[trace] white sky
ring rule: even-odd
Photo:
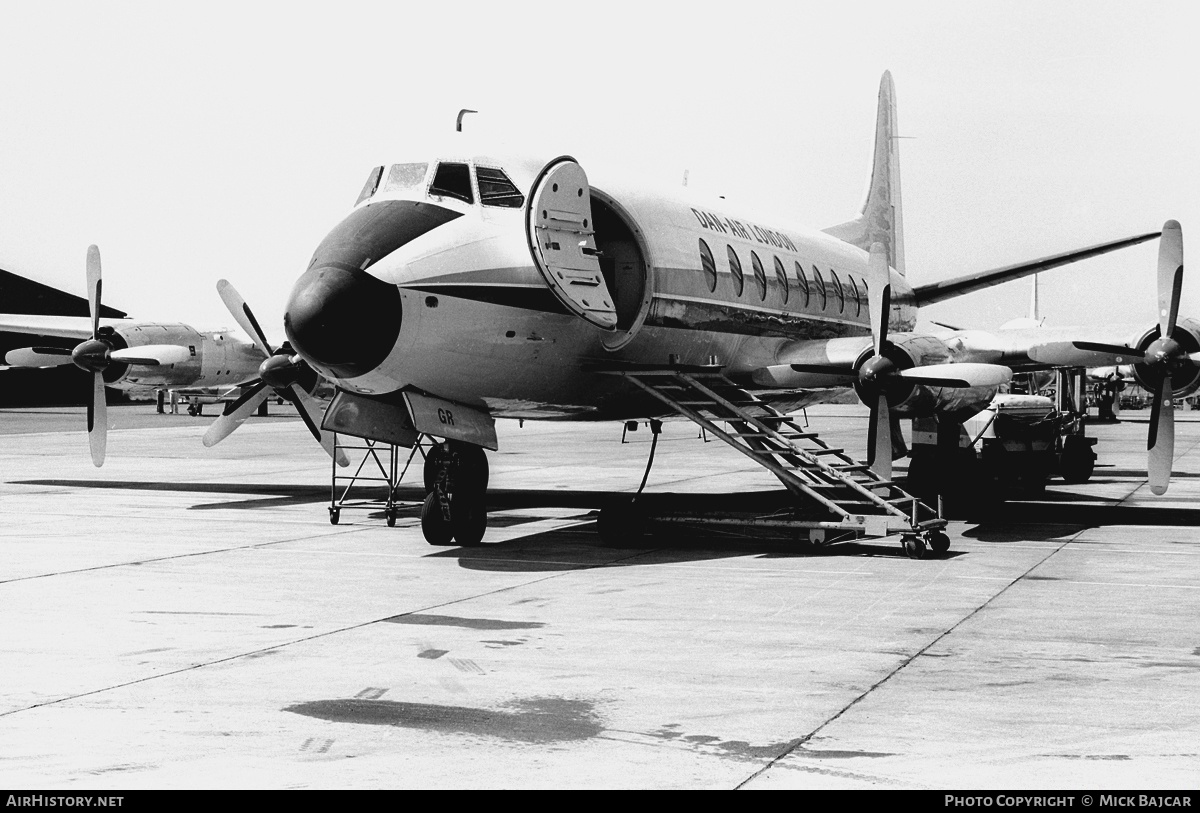
[[[232,324],[214,290],[217,278],[230,278],[274,334],[280,334],[285,297],[324,234],[350,208],[371,166],[414,157],[405,147],[419,134],[451,131],[459,107],[478,109],[465,126],[520,141],[533,134],[559,152],[585,156],[604,152],[655,181],[679,182],[687,168],[691,186],[767,204],[819,228],[854,215],[866,190],[879,75],[892,70],[898,98],[908,274],[916,285],[1160,228],[1168,217],[1182,222],[1187,253],[1200,250],[1200,111],[1198,104],[1200,5],[1193,2],[929,2],[853,3],[662,2],[544,3],[339,3],[3,3],[0,8],[0,267],[82,294],[86,247],[97,242],[104,258],[105,301],[140,318],[186,321],[204,329]],[[1153,320],[1156,242],[1042,275],[1042,307],[1050,325]],[[986,328],[1025,314],[1030,283],[1025,279],[928,309],[928,317]],[[1200,316],[1200,281],[1186,284],[1184,311]]]

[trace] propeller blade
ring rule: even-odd
[[[183,362],[191,358],[191,352],[188,347],[177,345],[145,345],[136,347],[114,350],[109,355],[110,359],[132,365],[165,366]]]
[[[1010,368],[1000,365],[977,363],[949,363],[917,367],[894,371],[893,376],[930,386],[937,386],[961,388],[980,387],[997,387],[1011,380],[1012,372]]]
[[[98,334],[101,300],[101,262],[98,246],[92,245],[88,247],[86,267],[86,282],[89,311],[92,323],[92,339],[96,339]]]
[[[205,447],[212,447],[236,430],[272,393],[265,383],[261,381],[248,390],[238,399],[227,406],[223,414],[216,419],[209,427],[202,438],[202,442]]]
[[[349,465],[349,460],[341,450],[335,448],[333,432],[322,432],[316,423],[313,416],[323,414],[323,405],[298,385],[294,384],[288,388],[291,394],[290,398],[309,430],[327,452],[336,462],[340,466],[344,467]]]
[[[1148,479],[1152,492],[1156,495],[1164,494],[1168,488],[1173,464],[1174,442],[1173,392],[1171,378],[1168,373],[1163,379],[1155,393],[1155,399],[1152,405],[1148,442]]]
[[[92,460],[95,467],[102,467],[105,457],[107,425],[105,390],[102,373],[94,373],[92,377],[92,394],[88,402],[87,421],[87,429]]]
[[[858,372],[851,368],[828,365],[796,364],[789,365],[792,370],[797,372],[832,376],[850,379],[858,379]]]
[[[875,355],[880,355],[887,340],[887,332],[890,315],[890,273],[885,249],[879,242],[871,245],[868,272],[868,306],[874,344]]]
[[[1177,221],[1169,220],[1164,225],[1160,241],[1158,263],[1158,298],[1160,335],[1164,338],[1171,338],[1177,319],[1182,286],[1183,268],[1183,249],[1181,227]]]
[[[271,357],[274,352],[261,327],[246,302],[231,284],[226,279],[220,279],[217,284],[218,293],[229,311],[242,329],[249,335],[266,357]]]
[[[871,471],[884,480],[891,480],[893,452],[890,411],[888,406],[886,394],[881,392],[871,410],[868,443],[868,461]]]
[[[5,357],[5,363],[11,367],[39,368],[52,367],[72,364],[71,350],[67,349],[43,347],[18,348],[8,352]]]

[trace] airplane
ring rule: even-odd
[[[337,392],[321,424],[329,430],[411,446],[421,434],[443,439],[426,460],[422,531],[431,544],[478,545],[486,530],[487,449],[496,450],[495,418],[587,421],[687,417],[772,472],[798,500],[828,511],[832,519],[805,525],[814,541],[900,533],[904,550],[914,558],[949,548],[941,514],[902,491],[891,478],[892,459],[906,452],[897,418],[932,414],[952,429],[987,404],[1014,371],[1132,362],[1139,380],[1156,395],[1148,445],[1149,480],[1156,494],[1168,485],[1173,453],[1172,399],[1200,388],[1200,321],[1178,318],[1183,236],[1174,220],[1154,231],[941,282],[913,285],[905,266],[895,93],[890,73],[884,73],[879,88],[873,162],[866,200],[855,218],[821,230],[738,209],[722,198],[702,198],[686,187],[664,190],[610,175],[591,177],[571,155],[517,154],[474,143],[458,132],[440,150],[373,167],[352,209],[322,240],[288,295],[283,327],[296,357],[334,384]],[[915,332],[918,308],[1160,237],[1159,318],[1155,325]],[[866,465],[797,427],[787,413],[844,393],[849,386],[870,409]],[[626,515],[600,513],[601,533],[644,527]],[[253,317],[243,303],[233,314],[245,329]],[[952,479],[956,460],[949,453],[938,463]]]
[[[285,347],[277,351],[261,340],[250,341],[226,330],[202,331],[182,323],[103,317],[100,249],[93,245],[87,251],[86,280],[89,317],[45,315],[0,314],[0,331],[81,340],[74,348],[35,346],[13,349],[4,356],[7,368],[46,368],[73,364],[91,374],[90,395],[87,401],[87,428],[93,465],[102,467],[106,453],[107,420],[105,386],[124,390],[167,389],[184,392],[241,392],[204,436],[208,447],[227,436],[250,415],[241,407],[261,392],[264,399],[273,393],[292,402],[315,438],[341,466],[349,463],[344,454],[335,449],[332,435],[321,432],[312,416],[319,415],[324,406],[310,394],[318,382],[316,373],[296,367]],[[236,291],[229,301],[236,307]]]

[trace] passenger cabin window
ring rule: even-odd
[[[844,312],[845,306],[845,297],[842,285],[835,271],[831,269],[830,272],[832,290],[836,299],[839,313]]]
[[[854,278],[852,277],[848,277],[848,285],[850,290],[849,294],[851,299],[854,303],[855,309],[855,315],[861,315],[861,298],[859,289]]]
[[[360,193],[355,203],[356,206],[364,200],[374,195],[378,188],[383,171],[383,167],[379,166],[372,169],[365,184]]]
[[[717,283],[717,274],[714,257],[707,243],[703,239],[699,239],[699,246],[702,268],[710,292],[715,292]]]
[[[428,167],[428,163],[408,163],[406,164],[395,164],[390,167],[383,189],[384,193],[414,191],[422,194]]]
[[[439,195],[459,199],[469,204],[474,202],[471,186],[469,169],[467,164],[452,163],[440,163],[428,192],[432,195]]]
[[[767,292],[767,283],[764,268],[760,259],[756,252],[751,251],[751,255],[753,272],[756,284],[759,292],[760,300],[765,301]]]
[[[813,270],[814,277],[813,282],[813,287],[814,291],[817,295],[819,301],[820,309],[825,311],[827,304],[827,290],[821,272],[814,265]]]
[[[736,252],[732,246],[727,246],[727,251],[729,264],[734,283],[735,295],[741,296],[744,289],[744,279],[742,267],[740,261]]]
[[[524,196],[501,169],[480,166],[476,169],[481,205],[507,208],[520,208],[524,202]]]
[[[774,269],[781,292],[783,303],[787,304],[790,294],[790,287],[782,261],[777,256],[773,258],[774,260]]]
[[[799,290],[803,298],[802,306],[807,307],[810,300],[810,286],[804,270],[800,263],[796,261],[795,266],[795,274]]]

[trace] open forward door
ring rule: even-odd
[[[572,312],[589,322],[606,330],[616,330],[617,314],[597,257],[589,183],[583,168],[571,158],[565,156],[551,161],[542,171],[534,185],[526,210],[526,229],[531,252],[535,264],[561,302]]]

